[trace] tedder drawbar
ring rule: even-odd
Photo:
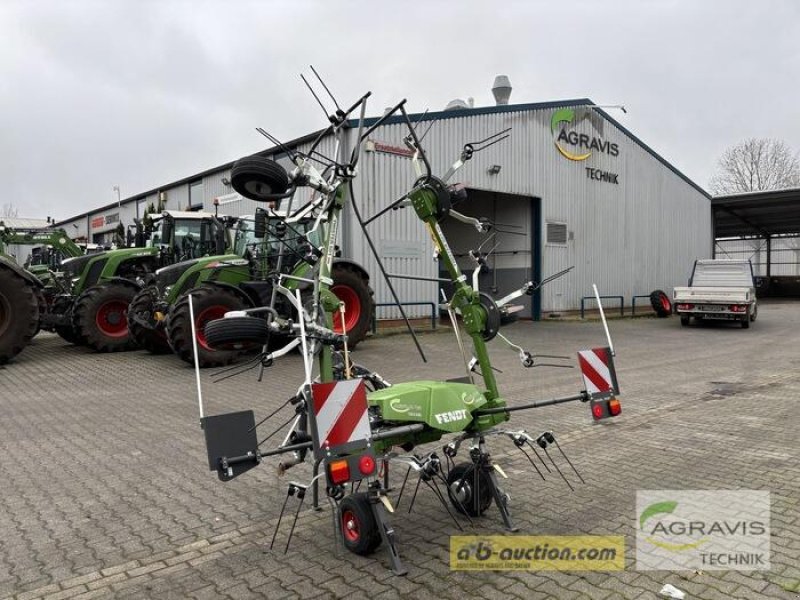
[[[291,483],[274,533],[279,529],[290,496],[300,499],[286,544],[288,549],[300,509],[310,487],[317,508],[319,483],[322,479],[333,511],[336,536],[349,551],[366,556],[384,543],[393,572],[404,574],[389,516],[394,510],[387,476],[391,462],[406,467],[405,479],[394,504],[398,504],[412,472],[433,492],[459,527],[455,512],[470,520],[481,515],[494,503],[507,530],[516,531],[509,511],[509,498],[497,481],[506,474],[489,454],[488,439],[505,437],[524,453],[541,478],[554,471],[572,488],[554,456],[562,457],[582,483],[582,478],[549,430],[537,436],[502,426],[517,411],[576,401],[589,402],[595,421],[621,413],[613,361],[613,347],[606,327],[608,346],[577,353],[586,389],[566,397],[509,406],[498,388],[486,343],[497,338],[517,352],[523,367],[534,367],[540,358],[562,359],[567,357],[533,355],[499,333],[501,307],[566,271],[540,282],[529,282],[499,301],[478,290],[478,274],[486,259],[480,252],[470,252],[476,267],[470,283],[460,270],[439,223],[454,217],[486,233],[492,224],[460,213],[452,207],[466,197],[464,189],[447,182],[475,153],[509,136],[508,129],[480,142],[466,144],[459,158],[442,178],[435,177],[403,100],[365,131],[364,118],[369,92],[344,111],[319,79],[336,106],[328,128],[321,132],[309,151],[303,154],[272,139],[295,165],[290,172],[265,157],[248,157],[249,169],[237,179],[237,191],[250,199],[281,205],[282,224],[276,234],[300,235],[293,224],[312,216],[320,245],[309,252],[312,274],[300,280],[277,267],[272,282],[272,303],[267,306],[229,313],[205,325],[206,341],[221,348],[251,344],[264,348],[253,366],[264,368],[296,348],[302,352],[305,377],[295,396],[257,424],[253,410],[205,416],[198,372],[197,380],[201,421],[205,436],[209,467],[227,482],[272,456],[281,455],[280,473],[313,456],[315,474],[309,483]],[[389,383],[377,373],[351,362],[345,334],[333,331],[334,318],[345,322],[346,305],[327,302],[340,215],[349,197],[351,206],[399,308],[408,323],[390,279],[404,276],[386,274],[367,229],[368,223],[398,206],[411,206],[428,231],[449,277],[433,280],[453,285],[452,296],[444,299],[467,375],[457,380]],[[408,193],[367,220],[361,215],[352,189],[361,146],[368,136],[393,115],[409,128],[405,143],[412,152],[417,179]],[[284,407],[294,412],[289,420],[259,442],[256,429]],[[357,135],[350,157],[345,157],[344,136],[355,121],[349,117],[358,110]],[[261,451],[262,445],[291,423],[289,432],[278,447]],[[416,446],[437,442],[449,437],[440,452],[411,453]],[[319,152],[319,143],[330,135],[336,141],[332,158]],[[294,307],[291,319],[274,309],[278,298]],[[314,189],[309,201],[299,203],[294,192],[302,186]],[[274,338],[289,343],[274,351]],[[412,337],[425,362],[420,344],[409,325]],[[570,366],[555,362],[549,366]]]

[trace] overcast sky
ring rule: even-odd
[[[407,96],[411,111],[440,110],[453,98],[474,96],[477,106],[493,105],[490,88],[496,74],[507,74],[513,86],[511,104],[588,97],[599,104],[624,104],[629,113],[612,112],[615,118],[705,189],[721,151],[746,137],[777,137],[800,150],[800,1],[585,1],[581,2],[497,1],[247,1],[0,0],[0,180],[4,181],[0,206],[12,201],[21,216],[66,218],[117,199],[111,187],[119,185],[125,198],[268,147],[253,127],[262,126],[286,140],[322,127],[321,113],[298,77],[313,63],[344,103],[371,89],[373,114]]]

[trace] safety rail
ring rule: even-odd
[[[600,299],[616,299],[620,301],[620,316],[624,316],[624,297],[621,295],[607,295],[605,296],[599,296],[599,300]],[[580,315],[582,320],[585,316],[585,300],[596,300],[598,297],[594,296],[586,296],[581,298]]]
[[[635,295],[631,297],[631,316],[635,316],[636,300],[638,298],[650,298],[650,297],[649,293],[644,295]]]
[[[437,307],[436,303],[432,302],[419,301],[417,302],[404,302],[398,303],[402,306],[429,306],[431,310],[431,326],[434,331],[437,327],[436,322],[436,315]],[[372,322],[372,333],[377,333],[377,311],[374,312]],[[393,303],[376,303],[374,308],[387,307],[395,307],[399,304],[391,302]]]

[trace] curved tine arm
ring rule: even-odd
[[[474,217],[470,217],[452,209],[448,212],[450,216],[463,223],[474,226],[479,233],[487,233],[491,227],[489,223],[480,220]]]

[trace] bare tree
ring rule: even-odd
[[[789,146],[782,141],[768,138],[750,138],[726,150],[718,162],[718,171],[710,180],[709,187],[713,194],[718,195],[752,191],[786,189],[784,188],[800,187],[800,162]]]
[[[3,206],[1,216],[5,218],[14,218],[18,217],[18,210],[13,204],[9,203],[5,203]]]

